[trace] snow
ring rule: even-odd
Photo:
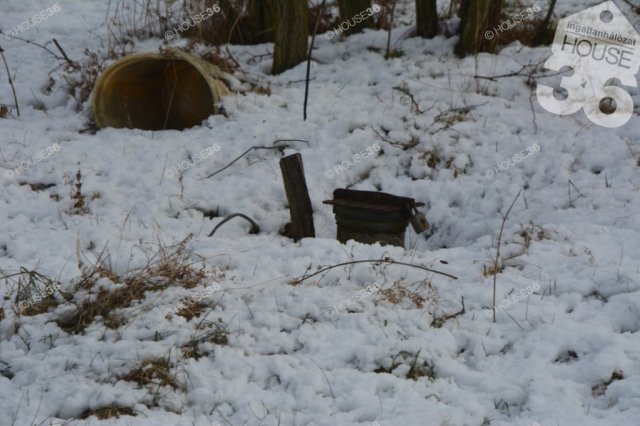
[[[112,129],[86,133],[88,104],[79,113],[66,90],[59,62],[39,47],[0,37],[14,79],[22,116],[0,120],[0,269],[4,276],[26,268],[57,279],[66,290],[79,275],[78,260],[92,261],[100,251],[108,254],[113,271],[122,274],[145,265],[159,242],[172,246],[193,234],[187,245],[196,263],[205,263],[206,282],[192,289],[176,286],[150,293],[119,312],[127,323],[113,330],[96,320],[81,334],[66,333],[53,320],[72,308],[58,294],[59,306],[48,313],[0,320],[0,425],[431,425],[474,426],[636,425],[640,423],[640,202],[638,88],[631,89],[636,113],[626,125],[612,130],[596,126],[581,113],[560,117],[541,109],[526,76],[490,80],[475,77],[507,74],[550,56],[550,47],[528,48],[514,42],[498,54],[458,59],[451,54],[456,37],[427,40],[404,37],[411,24],[412,8],[403,5],[392,46],[405,52],[401,57],[384,60],[385,31],[369,31],[346,38],[316,38],[307,122],[301,121],[306,63],[277,76],[270,76],[271,57],[253,58],[272,50],[270,45],[228,47],[245,71],[271,88],[271,96],[249,92],[224,98],[227,116],[212,116],[201,126],[179,132]],[[417,199],[432,226],[427,238],[408,229],[406,248],[336,242],[336,226],[331,207],[321,203],[338,187],[381,191]],[[58,0],[61,11],[19,35],[57,50],[50,40],[55,37],[71,59],[82,59],[85,49],[105,51],[107,2]],[[211,179],[204,179],[254,145],[270,145],[277,139],[298,139],[283,154],[302,153],[318,237],[295,243],[277,232],[290,219],[275,150],[256,150]],[[197,327],[203,318],[164,317],[182,300],[201,294],[211,309],[205,320],[226,325],[228,344],[205,343],[200,348],[210,353],[199,359],[184,357],[179,348],[203,331]],[[167,356],[185,389],[138,384],[120,379],[147,359]],[[360,264],[332,270],[294,286],[289,282],[324,265],[386,257],[455,274],[457,280],[398,265]],[[522,193],[506,221],[501,250],[504,268],[497,278],[497,303],[506,301],[494,324],[484,310],[491,306],[493,276],[483,273],[491,268],[503,215],[520,189]],[[429,278],[438,298],[420,308],[405,299],[393,304],[382,293],[400,282],[413,290]],[[4,31],[51,5],[36,0],[4,1],[0,27]],[[206,236],[222,218],[207,219],[198,209],[247,214],[261,226],[260,235],[248,235],[249,225],[238,218],[228,222],[211,239]],[[65,176],[73,180],[79,166],[89,213],[74,215]],[[84,411],[113,405],[130,407],[136,415],[106,419],[77,419]],[[187,169],[182,182],[165,172],[214,145],[220,149]],[[61,150],[10,178],[4,173],[56,143]],[[557,5],[559,14],[575,13],[598,2],[575,0]],[[3,68],[0,72],[0,103],[13,104],[13,96]],[[16,290],[5,279],[0,287],[3,309],[10,309]],[[467,311],[438,328],[430,326],[434,318],[459,311],[462,296]],[[157,51],[162,39],[136,41],[136,50]],[[514,155],[537,143],[541,150],[516,163]],[[412,365],[430,369],[432,376],[406,377]],[[382,149],[356,163],[353,155],[375,145]],[[640,22],[623,1],[617,3],[638,30]],[[508,159],[514,164],[489,178],[485,173]],[[326,173],[345,161],[355,162],[329,179]],[[38,193],[22,182],[56,184]],[[410,90],[422,113],[416,111],[408,97],[394,87]],[[368,296],[361,291],[374,286],[382,288]],[[55,80],[52,93],[45,93],[50,77]],[[604,386],[617,371],[624,377]],[[512,303],[513,291],[527,295]],[[116,288],[110,280],[103,279],[104,288]],[[545,80],[540,69],[533,80]],[[535,283],[541,290],[527,294]]]

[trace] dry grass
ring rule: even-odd
[[[179,389],[184,390],[185,386],[181,383],[172,372],[172,366],[168,359],[160,357],[156,358],[151,358],[143,361],[141,365],[119,379],[137,383],[140,387],[144,387],[148,385],[169,386],[175,389]]]
[[[615,370],[612,374],[609,380],[600,382],[592,387],[592,394],[595,398],[601,396],[605,394],[610,384],[616,381],[623,380],[624,378],[623,371]]]
[[[32,270],[21,268],[20,272],[0,277],[0,282],[4,282],[5,286],[16,289],[16,297],[11,303],[13,311],[19,316],[31,316],[46,312],[58,306],[59,302],[53,295],[59,290],[59,283],[51,278]],[[5,319],[5,314],[4,309],[0,309],[0,320]]]
[[[419,361],[420,350],[414,354],[406,351],[402,351],[393,356],[389,366],[381,366],[375,369],[374,372],[379,374],[383,373],[390,374],[399,367],[405,366],[409,367],[404,377],[415,381],[422,377],[426,377],[431,381],[435,379],[436,377],[433,364],[425,360]]]
[[[186,321],[189,321],[195,317],[199,318],[201,315],[203,310],[209,306],[206,304],[201,302],[197,302],[194,304],[188,304],[189,299],[183,299],[182,303],[187,305],[180,309],[176,313],[176,315],[180,316],[186,319]]]
[[[73,66],[67,67],[62,77],[66,81],[67,91],[75,101],[75,110],[78,112],[84,108],[85,104],[90,98],[96,81],[101,72],[105,69],[107,60],[119,57],[120,55],[111,54],[106,56],[100,53],[85,49],[85,57],[78,63]]]
[[[150,256],[148,262],[143,268],[135,269],[123,274],[117,274],[105,259],[104,254],[100,254],[94,265],[88,267],[80,261],[80,268],[83,272],[81,277],[77,279],[74,285],[73,293],[83,292],[88,293],[89,297],[81,303],[71,312],[58,319],[57,324],[64,330],[71,333],[79,333],[83,331],[98,318],[102,318],[103,324],[110,328],[116,328],[123,324],[123,319],[116,313],[120,309],[128,308],[135,301],[144,299],[146,292],[163,290],[170,286],[180,286],[186,288],[192,288],[201,283],[206,277],[204,266],[196,267],[191,260],[192,254],[186,250],[186,245],[192,237],[192,234],[176,245],[168,247],[160,245],[158,251]],[[96,291],[97,283],[99,279],[107,279],[118,286],[114,291],[101,288]]]
[[[82,419],[86,419],[92,416],[96,417],[100,420],[105,420],[111,418],[119,418],[121,415],[136,416],[132,408],[123,406],[111,405],[111,406],[94,409],[89,409],[83,412],[79,418]]]
[[[552,43],[555,35],[556,25],[551,25],[546,29],[539,30],[543,24],[547,10],[545,9],[539,13],[532,19],[528,19],[518,23],[510,29],[497,33],[496,39],[500,45],[507,45],[517,40],[524,45],[531,46],[548,45]],[[508,22],[518,12],[503,15],[502,21]]]
[[[379,291],[383,299],[389,303],[397,305],[408,302],[416,308],[421,309],[426,305],[431,309],[435,309],[439,304],[439,298],[437,290],[433,287],[429,278],[413,284],[413,289],[402,281],[396,281],[391,287],[383,289]]]
[[[181,351],[186,358],[191,358],[198,359],[207,356],[211,353],[205,348],[207,343],[218,345],[227,345],[228,343],[229,330],[222,320],[218,318],[218,322],[202,321],[198,324],[197,328],[205,331],[192,337],[186,344],[181,347]]]

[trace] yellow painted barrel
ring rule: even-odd
[[[92,97],[92,106],[97,127],[134,128],[147,130],[184,129],[199,125],[209,116],[220,112],[220,103],[222,97],[231,93],[224,80],[229,81],[229,75],[221,71],[218,67],[179,49],[170,48],[164,53],[140,53],[124,57],[105,69],[96,81]]]

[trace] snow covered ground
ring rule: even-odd
[[[412,425],[491,426],[639,425],[640,419],[640,149],[639,90],[632,90],[636,113],[626,125],[611,130],[596,126],[581,113],[561,117],[543,110],[535,99],[535,85],[544,73],[495,79],[473,78],[507,74],[549,57],[550,47],[530,48],[514,43],[497,54],[457,59],[451,53],[457,38],[405,38],[413,13],[403,5],[392,42],[404,55],[385,61],[386,31],[370,31],[347,38],[316,38],[308,120],[302,121],[305,63],[276,77],[269,73],[271,45],[229,47],[243,69],[270,87],[271,95],[249,92],[224,99],[227,116],[213,116],[202,126],[180,132],[114,129],[86,132],[88,103],[80,113],[67,93],[58,60],[37,46],[0,38],[13,77],[21,109],[21,117],[0,119],[0,268],[4,277],[26,268],[56,279],[61,287],[49,312],[0,320],[0,425]],[[81,274],[79,263],[91,264],[101,252],[116,275],[145,266],[160,244],[175,245],[192,234],[184,249],[206,276],[195,288],[174,285],[151,292],[117,312],[122,323],[110,328],[98,317],[80,333],[65,330],[55,321],[95,295],[68,292]],[[419,200],[432,227],[428,237],[407,231],[407,249],[335,241],[336,227],[331,207],[321,203],[338,187],[382,191]],[[19,35],[57,50],[50,40],[55,37],[71,59],[82,59],[84,50],[105,49],[107,1],[57,0],[61,11]],[[278,139],[298,139],[283,154],[301,152],[314,211],[317,238],[295,243],[278,233],[289,217],[278,162],[282,155],[278,150],[254,151],[212,179],[203,179],[255,145],[270,145]],[[335,269],[293,286],[290,281],[318,268],[352,260],[387,258],[436,269],[458,276],[457,280],[398,265],[359,264]],[[52,4],[38,0],[2,0],[0,30],[5,31]],[[522,191],[507,219],[501,249],[504,270],[497,275],[497,323],[485,312],[492,304],[493,263],[502,218],[518,191]],[[126,378],[149,359],[161,359],[177,387],[155,377],[146,385]],[[209,239],[206,235],[223,217],[204,217],[205,211],[248,214],[261,225],[260,235],[248,235],[249,224],[235,218]],[[214,144],[221,149],[188,169],[181,181],[165,172]],[[165,314],[183,300],[196,297],[207,307],[193,319]],[[74,215],[69,185],[80,168],[86,211]],[[11,309],[16,296],[15,278],[1,282],[2,308]],[[559,14],[575,13],[598,2],[573,0],[559,3]],[[106,407],[129,407],[119,418],[79,417]],[[382,149],[345,170],[338,166],[375,143]],[[0,104],[14,104],[4,67],[0,73]],[[198,337],[211,332],[198,347],[201,357],[187,356],[181,348]],[[136,51],[157,51],[162,39],[138,41]],[[640,31],[640,19],[624,1],[616,2]],[[105,275],[95,285],[112,291],[120,287]],[[514,162],[514,154],[533,146],[529,157]],[[503,172],[490,172],[503,161],[511,161]],[[18,171],[13,168],[29,158],[33,165]],[[460,310],[463,296],[465,313],[441,322]]]

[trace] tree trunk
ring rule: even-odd
[[[307,55],[309,30],[308,25],[308,19],[307,0],[269,0],[269,4],[273,13],[274,21],[274,55],[272,71],[273,74],[279,74],[291,68],[304,61]]]
[[[476,54],[480,52],[495,52],[497,35],[494,30],[499,25],[504,4],[504,0],[463,0],[461,6],[461,19],[460,38],[458,43],[455,48],[455,53],[460,56],[464,56],[467,54]],[[487,38],[486,34],[493,34]]]
[[[366,17],[367,15],[366,10],[371,7],[371,0],[338,0],[340,17],[340,23],[345,23],[349,25],[348,29],[343,31],[343,34],[348,35],[360,32],[365,28],[371,27],[373,24],[373,17],[369,17],[361,20],[362,16],[359,15],[362,11]],[[362,22],[356,22],[355,17],[359,14],[358,20]]]
[[[436,36],[439,30],[439,24],[437,8],[437,0],[416,0],[417,32],[417,36],[425,38],[432,38]]]
[[[291,234],[293,239],[297,242],[302,238],[315,237],[315,233],[313,217],[313,211],[306,182],[301,154],[296,153],[280,159],[280,165],[291,217]]]
[[[273,22],[271,10],[264,0],[249,0],[247,8],[248,15],[246,25],[247,42],[250,44],[273,42]]]

